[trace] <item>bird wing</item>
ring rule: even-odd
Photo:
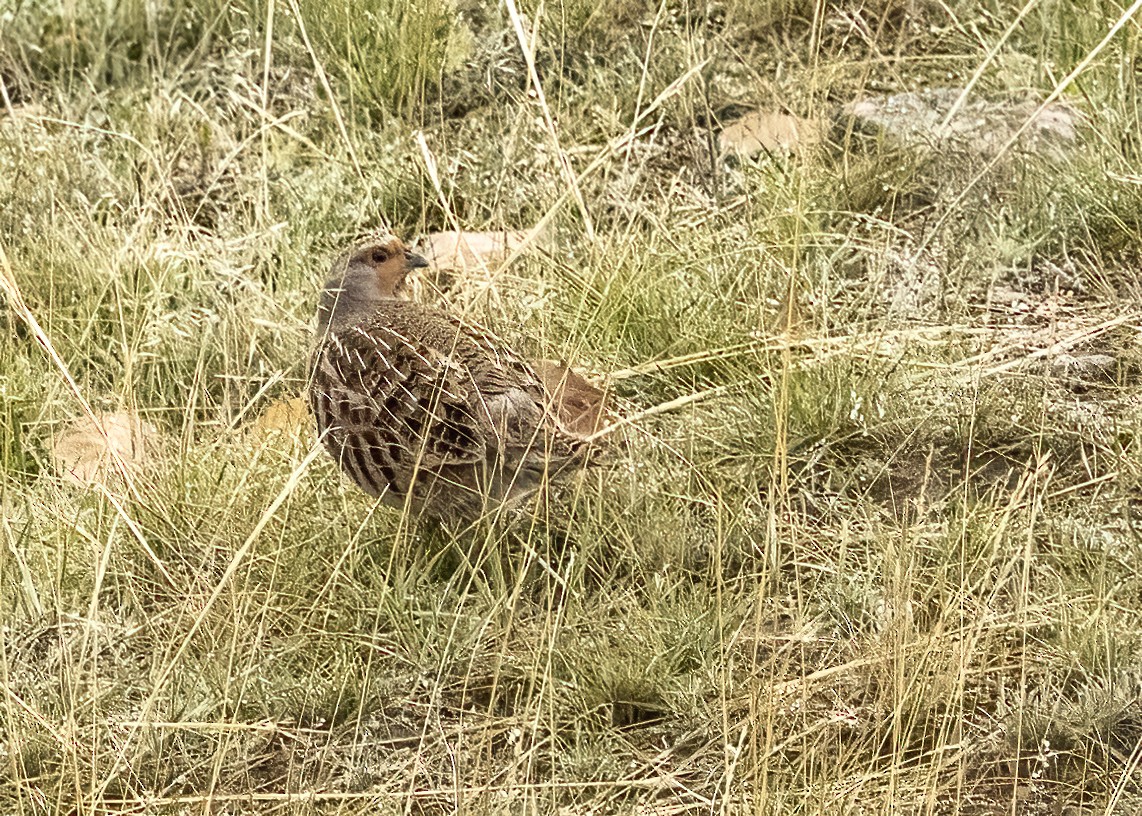
[[[486,424],[478,409],[479,398],[463,367],[439,350],[386,326],[365,324],[331,334],[319,354],[314,380],[314,389],[325,389],[330,418],[346,435],[367,434],[375,447],[378,440],[386,447],[386,454],[396,466],[410,469],[474,463],[485,459],[487,447]]]
[[[549,398],[543,383],[532,366],[513,352],[507,345],[478,325],[453,320],[453,324],[468,342],[456,347],[457,358],[473,387],[469,393],[478,401],[472,406],[486,418],[500,448],[529,448],[554,427],[556,418],[549,410]]]

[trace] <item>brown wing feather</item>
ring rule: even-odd
[[[486,455],[487,443],[478,418],[472,414],[470,388],[459,370],[428,348],[414,344],[384,326],[357,327],[330,336],[316,356],[311,401],[326,447],[358,485],[375,496],[392,490],[399,495],[407,493],[414,471],[480,462]]]
[[[318,428],[330,453],[361,489],[396,504],[411,492],[415,502],[430,502],[438,515],[457,510],[470,514],[487,498],[509,499],[535,489],[546,471],[582,457],[579,445],[561,430],[545,387],[534,369],[488,333],[443,314],[405,301],[387,301],[367,322],[330,334],[315,353],[310,397]]]

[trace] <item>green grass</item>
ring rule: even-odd
[[[1020,4],[728,2],[721,4],[577,1],[502,6],[467,2],[26,3],[0,8],[0,274],[11,297],[0,321],[0,813],[543,813],[1135,813],[1142,802],[1142,581],[1139,577],[1142,395],[1137,273],[1142,231],[1136,75],[1138,20],[1098,51],[1121,6],[1039,2],[1004,40]],[[599,464],[563,487],[543,516],[456,534],[418,527],[357,493],[310,444],[258,429],[267,407],[302,393],[316,294],[331,258],[368,230],[524,229],[543,221],[544,236],[484,290],[461,278],[441,295],[526,351],[608,373],[629,426]],[[1055,161],[1017,155],[963,193],[966,169],[942,157],[844,135],[800,157],[729,163],[711,154],[710,124],[731,105],[761,105],[835,123],[835,105],[863,95],[964,84],[981,65],[980,91],[1017,88],[1044,96],[1085,63],[1062,96],[1088,116],[1080,148]],[[143,465],[86,491],[60,479],[51,446],[87,404],[97,412],[134,411],[158,429]],[[1053,365],[1060,354],[1112,356],[1106,374],[1081,380]],[[531,41],[544,110],[515,26]]]

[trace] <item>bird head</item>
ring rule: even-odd
[[[394,237],[384,241],[368,244],[358,248],[350,254],[346,263],[346,280],[361,278],[360,282],[355,284],[375,288],[383,298],[395,299],[404,293],[406,277],[415,269],[428,266],[428,262],[421,256],[411,252],[405,243]],[[348,274],[349,270],[356,271],[353,275]]]
[[[319,335],[327,330],[345,328],[369,317],[383,301],[399,299],[404,295],[406,278],[414,269],[429,266],[423,257],[412,252],[404,242],[393,237],[363,245],[339,257],[332,265],[329,278],[324,287],[318,312]]]

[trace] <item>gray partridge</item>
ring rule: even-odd
[[[409,272],[428,263],[396,238],[358,248],[335,261],[320,299],[316,347],[311,362],[310,405],[326,450],[360,489],[390,505],[451,522],[467,522],[534,493],[548,478],[585,461],[588,447],[585,437],[568,430],[559,420],[557,403],[535,369],[490,334],[447,313],[401,298]]]

